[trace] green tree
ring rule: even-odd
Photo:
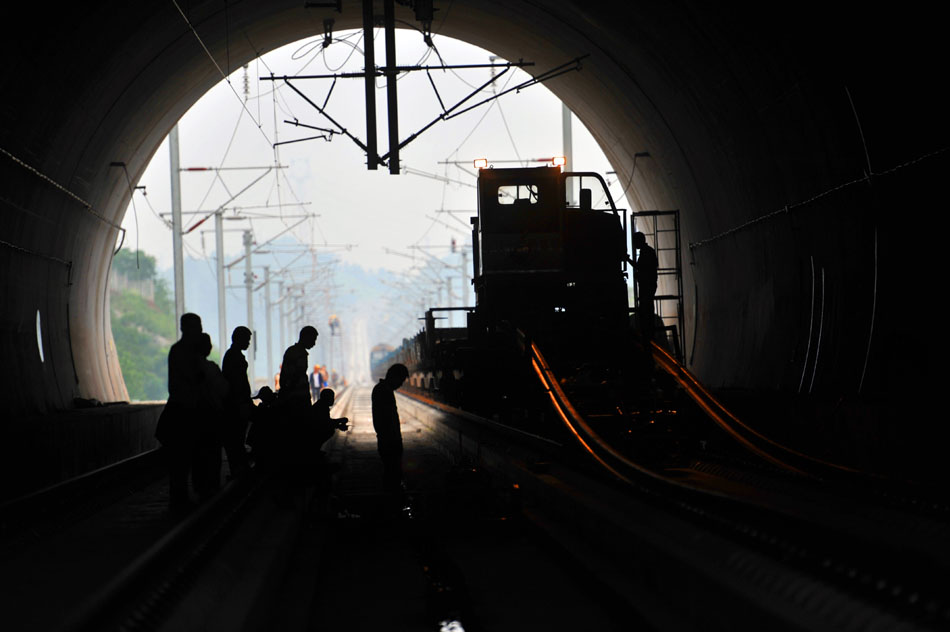
[[[131,280],[141,280],[154,279],[156,275],[156,262],[155,258],[140,251],[134,252],[126,250],[121,250],[114,256],[112,265],[115,271],[120,274]]]
[[[155,283],[154,301],[150,301],[134,291],[115,292],[110,295],[112,332],[120,365],[130,398],[134,400],[159,400],[167,398],[167,356],[170,345],[176,338],[173,301],[165,281],[156,277],[156,258],[139,251],[136,264],[136,254],[122,249],[113,259],[113,265],[117,272],[135,280],[153,279]]]

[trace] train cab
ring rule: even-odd
[[[547,330],[562,330],[566,327],[607,327],[612,329],[626,325],[627,291],[623,272],[626,250],[625,230],[621,220],[624,216],[615,206],[604,181],[597,173],[563,173],[559,167],[544,167],[480,170],[478,180],[478,216],[473,218],[474,276],[478,319],[481,324],[505,321],[538,335]],[[579,205],[569,206],[566,193],[571,178],[581,182]],[[583,186],[591,182],[607,206],[596,210],[592,204],[593,190]]]

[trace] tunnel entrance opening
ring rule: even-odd
[[[303,89],[265,80],[274,75],[344,75],[362,69],[362,31],[334,32],[329,48],[319,36],[290,43],[242,66],[198,100],[178,123],[178,157],[186,264],[185,309],[199,313],[215,344],[214,357],[224,354],[231,328],[248,322],[247,244],[252,255],[253,326],[256,346],[250,350],[258,386],[272,382],[281,354],[303,324],[311,323],[327,333],[331,315],[344,323],[335,337],[325,336],[310,357],[318,366],[361,367],[368,377],[369,343],[398,343],[418,330],[426,308],[471,305],[471,229],[467,222],[475,213],[473,158],[488,157],[492,164],[551,165],[551,157],[568,153],[574,169],[606,173],[614,197],[621,200],[631,184],[620,180],[588,130],[544,86],[512,92],[510,86],[524,85],[530,77],[526,72],[504,68],[504,61],[492,52],[443,36],[430,46],[412,29],[396,33],[399,64],[463,66],[399,76],[401,128],[427,124],[455,100],[476,102],[509,92],[462,116],[443,121],[403,149],[400,177],[365,170],[366,156],[359,142],[303,128],[319,121],[312,100],[341,128],[361,130],[365,99],[360,81],[296,82]],[[159,285],[144,297],[167,312],[173,290],[169,143],[164,140],[140,179],[125,214],[126,249],[138,247],[152,257]],[[129,282],[128,255],[120,253],[126,261],[111,277],[113,335],[131,399],[155,399],[165,370],[159,355],[176,337],[168,322],[148,332],[156,346],[127,330],[144,331],[145,312],[132,317],[130,299],[115,293],[140,291]],[[226,320],[219,318],[214,289],[219,272],[223,271]],[[446,326],[464,325],[462,313],[448,312]],[[591,207],[606,205],[606,191],[598,190]],[[511,77],[490,83],[500,72],[510,70]],[[219,268],[216,255],[219,245],[225,254]],[[382,99],[386,85],[381,81],[376,90]],[[384,112],[379,113],[380,130],[385,130]]]

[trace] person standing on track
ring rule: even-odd
[[[155,434],[168,455],[170,505],[174,509],[185,509],[192,505],[188,489],[188,480],[192,470],[195,448],[199,398],[202,385],[202,358],[197,350],[202,331],[201,317],[193,313],[184,313],[180,319],[181,338],[171,346],[168,356],[168,388],[169,396],[158,423]]]
[[[220,489],[221,460],[225,405],[229,387],[228,382],[215,362],[207,359],[213,347],[210,335],[202,332],[197,340],[197,348],[202,376],[201,385],[198,401],[198,413],[195,426],[196,431],[195,456],[192,475],[196,493],[202,501],[209,498]]]
[[[311,395],[307,372],[308,364],[308,350],[314,347],[318,336],[317,328],[307,325],[300,330],[298,341],[285,350],[281,366],[278,395],[278,421],[275,428],[275,444],[280,455],[281,467],[290,480],[297,482],[307,467],[310,455],[303,439],[305,428],[311,405]]]
[[[225,406],[225,418],[223,422],[223,442],[228,462],[231,479],[244,474],[249,468],[245,444],[245,440],[253,406],[251,399],[251,391],[247,373],[248,364],[243,352],[249,348],[252,335],[251,330],[243,326],[234,328],[231,338],[233,344],[225,353],[222,364],[222,372],[229,385]]]
[[[378,452],[383,463],[383,491],[389,494],[397,494],[402,486],[402,469],[401,462],[403,447],[398,410],[395,399],[395,391],[402,386],[409,375],[407,367],[401,364],[393,364],[387,371],[386,376],[377,383],[372,392],[372,416],[374,429],[377,435]]]
[[[307,374],[308,360],[308,350],[314,347],[318,337],[317,329],[309,325],[302,328],[297,342],[289,347],[285,352],[282,360],[278,396],[282,407],[285,407],[288,413],[306,411],[311,406],[311,396]]]

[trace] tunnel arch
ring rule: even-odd
[[[892,394],[909,383],[892,354],[902,340],[897,306],[903,280],[876,261],[892,245],[880,219],[889,205],[928,205],[939,199],[935,180],[947,162],[946,101],[921,76],[921,61],[943,58],[918,17],[856,13],[846,6],[814,12],[808,3],[791,8],[710,7],[687,0],[662,4],[557,1],[481,2],[436,2],[435,31],[483,47],[509,59],[530,59],[543,69],[586,54],[583,70],[547,84],[593,134],[623,181],[630,180],[634,154],[649,152],[638,164],[630,197],[640,208],[677,208],[683,211],[687,300],[690,365],[711,385],[786,392],[811,391],[837,396]],[[75,397],[112,401],[126,398],[109,330],[106,284],[112,251],[130,192],[120,161],[135,182],[174,123],[221,77],[202,45],[219,63],[233,68],[283,44],[322,32],[323,17],[334,17],[337,30],[360,27],[360,3],[343,1],[343,12],[304,8],[302,2],[101,3],[90,9],[72,6],[30,15],[6,30],[3,47],[13,70],[0,80],[9,99],[2,112],[0,171],[5,185],[0,255],[4,307],[0,335],[4,383],[13,386],[7,405],[14,416],[72,408]],[[38,308],[43,313],[47,358],[40,363],[31,331]],[[398,5],[399,18],[412,21],[411,10]],[[903,122],[899,133],[888,125],[895,116]],[[877,90],[883,77],[891,89]]]

